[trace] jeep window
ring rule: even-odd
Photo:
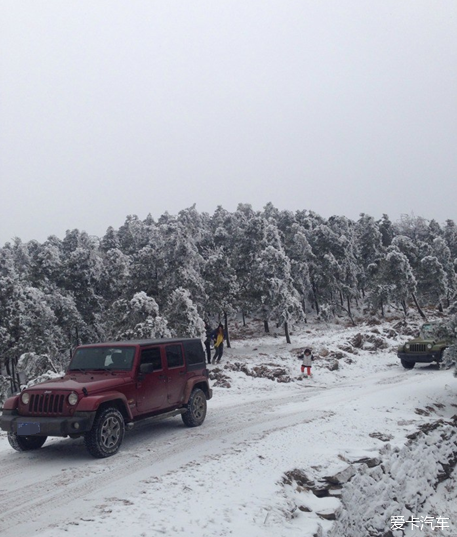
[[[200,364],[205,363],[205,356],[204,352],[203,347],[200,341],[190,341],[185,343],[185,347],[187,362],[188,365]]]
[[[141,353],[141,364],[153,364],[153,370],[155,371],[162,370],[162,365],[160,349],[158,346],[153,348],[143,349]]]
[[[135,350],[133,347],[96,347],[92,348],[81,348],[77,350],[69,366],[69,371],[82,370],[120,370],[127,371],[131,370],[133,362]]]
[[[167,366],[170,368],[179,367],[184,365],[184,361],[182,351],[181,345],[169,345],[165,347],[166,351]]]

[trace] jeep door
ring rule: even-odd
[[[140,365],[145,364],[152,365],[153,372],[143,373],[139,372],[137,386],[137,406],[141,414],[155,411],[168,406],[167,401],[167,376],[163,366],[160,346],[141,349]]]
[[[186,369],[184,359],[183,349],[181,344],[171,344],[164,347],[166,360],[168,383],[168,402],[170,406],[175,405],[182,402],[182,398],[186,382]]]

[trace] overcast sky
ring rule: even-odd
[[[325,217],[337,214],[356,219],[362,211],[379,219],[385,212],[395,221],[404,213],[438,220],[457,219],[457,2],[453,0],[230,0],[0,0],[0,182],[0,244],[17,237],[42,241],[52,234],[62,238],[67,229],[77,228],[102,237],[109,225],[118,228],[129,214],[158,217],[166,211],[175,214],[195,203],[198,210],[212,213],[218,204],[231,211],[244,202],[260,210],[269,200],[280,209],[310,209]]]

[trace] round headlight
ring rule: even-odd
[[[427,348],[430,349],[432,348],[432,344],[428,343],[430,344],[427,344]]]
[[[410,344],[408,342],[405,346],[406,349],[409,349],[410,348]]]
[[[30,399],[30,394],[26,392],[24,392],[23,394],[22,392],[21,399],[22,403],[26,405],[29,403]]]
[[[78,397],[76,393],[72,393],[68,396],[68,400],[69,404],[73,406],[77,404],[78,400]]]

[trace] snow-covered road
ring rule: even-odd
[[[350,361],[341,363],[339,371],[330,371],[316,362],[314,378],[281,384],[267,379],[249,377],[241,372],[230,372],[231,389],[215,388],[205,423],[195,430],[184,427],[179,417],[155,423],[143,422],[127,433],[119,455],[97,461],[88,455],[81,440],[49,439],[41,450],[31,453],[16,453],[9,446],[4,433],[0,434],[0,532],[2,536],[35,535],[50,537],[61,535],[144,536],[159,534],[198,536],[226,535],[243,536],[305,536],[328,530],[332,524],[315,513],[336,507],[337,498],[316,498],[311,493],[302,496],[302,502],[310,511],[294,512],[293,499],[281,480],[285,472],[299,468],[314,478],[339,471],[357,457],[374,456],[385,443],[370,434],[377,433],[388,435],[393,446],[404,444],[406,435],[416,430],[419,425],[438,417],[449,418],[456,412],[457,382],[450,372],[431,368],[402,369],[391,350],[375,354],[362,351]],[[225,354],[231,362],[242,361],[251,365],[275,362],[296,374],[297,365],[284,345],[268,339],[261,348],[259,343],[237,344]],[[328,334],[326,344],[331,347],[332,341]]]

